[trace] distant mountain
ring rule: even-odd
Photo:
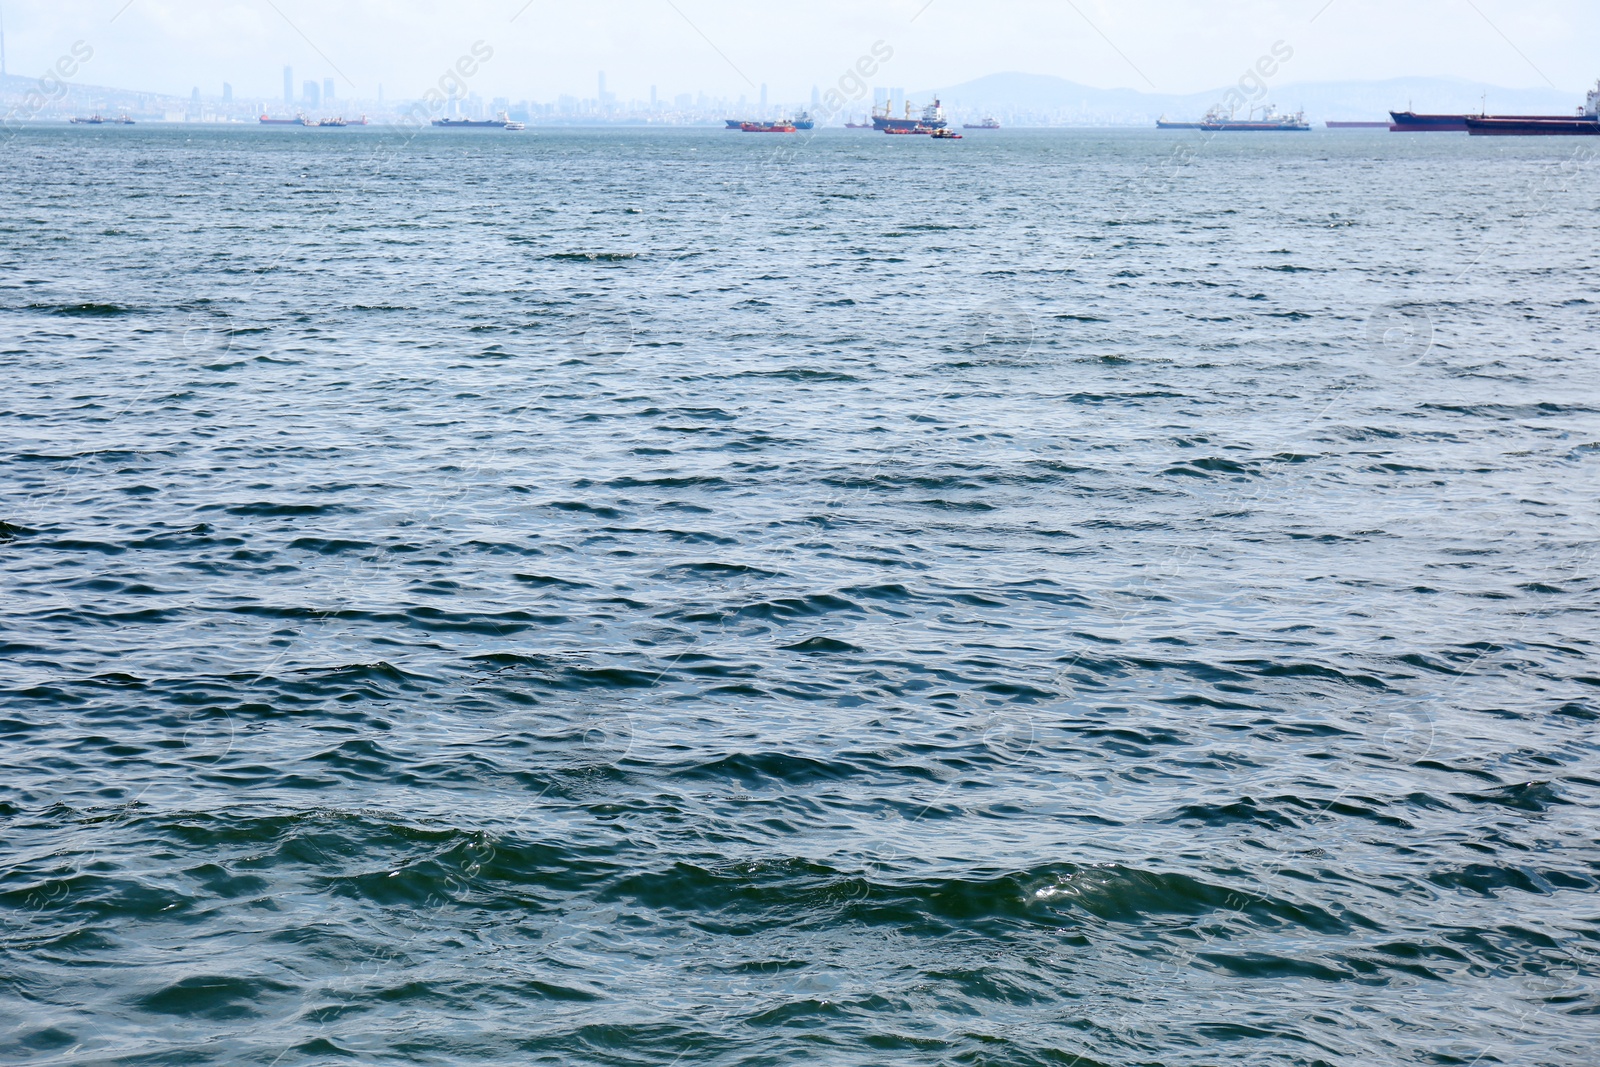
[[[1229,87],[1193,94],[1158,94],[1129,89],[1099,89],[1052,76],[1011,72],[991,75],[947,88],[921,91],[912,98],[920,103],[938,94],[957,120],[992,114],[1013,125],[1150,125],[1159,116],[1196,119],[1227,96]],[[1509,89],[1452,78],[1399,78],[1382,81],[1356,82],[1303,82],[1271,87],[1258,103],[1275,104],[1283,111],[1305,110],[1309,119],[1383,120],[1389,110],[1478,113],[1487,104],[1488,113],[1568,114],[1583,101],[1583,91],[1562,92],[1546,89]]]

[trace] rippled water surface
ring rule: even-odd
[[[1284,136],[1009,131],[947,143],[830,130],[810,141],[702,131],[432,133],[407,142],[379,131],[137,129],[27,130],[5,147],[0,231],[0,562],[0,1061],[35,1064],[1574,1064],[1591,1062],[1600,1007],[1596,505],[1600,456],[1600,223],[1594,166],[1570,144],[1361,133]]]

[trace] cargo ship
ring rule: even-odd
[[[488,120],[456,119],[446,118],[431,121],[434,127],[456,129],[505,129],[510,120],[506,112],[501,112],[496,118]]]
[[[262,114],[259,118],[259,124],[264,125],[311,126],[317,125],[302,115],[291,119],[273,118],[266,114]]]
[[[809,113],[803,111],[792,120],[792,123],[797,130],[807,131],[815,129],[815,121]]]
[[[1572,117],[1524,117],[1488,116],[1466,117],[1464,121],[1469,134],[1476,136],[1490,135],[1507,136],[1585,136],[1600,135],[1600,82],[1588,92],[1585,105]]]
[[[912,118],[912,105],[908,99],[905,103],[905,116],[901,118],[891,116],[891,104],[886,102],[881,112],[875,109],[872,114],[873,128],[887,132],[894,131],[910,132],[921,126],[929,130],[943,128],[948,124],[940,100],[936,99],[933,103],[923,109],[920,118]]]
[[[1176,121],[1168,120],[1164,115],[1158,119],[1156,124],[1158,129],[1192,129],[1196,130],[1205,129],[1209,126],[1232,121],[1231,114],[1223,111],[1221,107],[1217,106],[1210,109],[1202,119],[1197,121]]]
[[[1001,129],[1001,125],[998,120],[992,117],[985,117],[981,123],[975,124],[964,124],[964,129],[974,129],[997,130]]]
[[[740,127],[743,132],[752,133],[794,133],[798,129],[795,124],[787,120],[780,120],[773,122],[743,122]]]
[[[847,121],[844,128],[851,129],[873,129],[874,127],[871,122],[856,123]]]
[[[1391,112],[1391,132],[1468,132],[1468,119],[1480,119],[1491,118],[1485,114],[1474,116],[1463,114],[1419,114],[1409,110],[1402,112]],[[1495,116],[1496,120],[1531,122],[1554,121],[1569,121],[1573,115],[1552,115],[1538,116],[1524,115],[1520,116]]]
[[[1202,130],[1210,132],[1274,132],[1289,131],[1304,132],[1312,129],[1305,120],[1303,111],[1290,114],[1279,114],[1273,105],[1267,105],[1260,119],[1250,118],[1241,121],[1231,116],[1223,118],[1216,112],[1210,113],[1200,126]]]
[[[106,120],[97,113],[88,117],[73,117],[68,120],[72,124],[86,124],[95,125],[104,124]]]

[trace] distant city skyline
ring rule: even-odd
[[[40,75],[77,40],[89,43],[95,55],[79,76],[86,82],[185,96],[198,84],[213,95],[228,81],[239,99],[287,100],[277,76],[286,65],[318,83],[318,95],[347,100],[375,98],[382,84],[393,99],[421,96],[479,42],[493,57],[475,64],[469,87],[483,97],[676,100],[684,93],[758,97],[765,85],[772,101],[809,101],[813,86],[834,87],[879,40],[892,49],[895,83],[938,87],[1008,70],[1053,75],[1091,86],[1169,93],[1195,92],[1231,83],[1281,41],[1295,53],[1279,80],[1355,80],[1410,76],[1453,76],[1506,86],[1576,91],[1600,76],[1600,62],[1589,45],[1600,30],[1600,5],[1574,0],[1418,0],[1404,7],[1371,0],[1242,0],[1207,8],[1184,0],[1082,0],[1067,6],[1051,0],[818,0],[803,11],[752,10],[731,0],[593,1],[580,7],[533,0],[460,0],[446,21],[425,0],[276,0],[218,0],[202,8],[147,0],[7,0],[0,7],[7,70],[13,75]]]

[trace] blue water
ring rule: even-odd
[[[1596,473],[1600,463],[1600,221],[1593,164],[1571,144],[1358,132],[1276,136],[1006,131],[945,143],[840,131],[777,139],[703,130],[389,134],[384,130],[27,129],[2,154],[0,554],[0,1062],[36,1064],[1577,1064],[1591,1061],[1600,996]]]

